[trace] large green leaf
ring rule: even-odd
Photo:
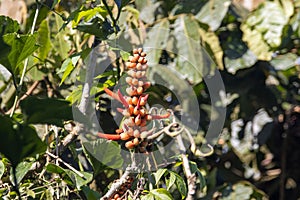
[[[41,23],[38,30],[38,43],[40,46],[38,54],[38,58],[43,61],[47,58],[48,54],[51,49],[51,45],[50,34],[49,28],[48,19],[44,19]]]
[[[123,163],[123,159],[120,153],[121,153],[121,149],[119,145],[115,142],[102,139],[99,139],[94,141],[88,142],[84,142],[83,145],[84,149],[88,156],[91,162],[94,169],[95,174],[102,170],[106,167],[109,167],[115,169],[121,168]]]
[[[52,41],[53,46],[58,55],[60,56],[62,60],[66,59],[71,48],[70,40],[68,40],[68,37],[66,37],[69,33],[69,29],[60,29],[63,27],[64,23],[63,19],[58,15],[52,15],[54,18],[53,28],[53,32],[56,34]]]
[[[176,50],[178,55],[176,59],[176,70],[189,80],[191,83],[196,84],[201,82],[203,77],[211,72],[212,68],[214,67],[211,59],[201,46],[200,43],[199,27],[198,23],[194,19],[189,16],[183,15],[176,19],[174,25],[175,28],[173,34],[176,39]]]
[[[10,66],[6,66],[8,70],[12,73],[16,73],[22,62],[35,51],[38,47],[36,44],[36,34],[30,35],[20,35],[16,33],[10,33],[3,36],[3,41],[11,47],[11,51],[8,55],[8,59]]]
[[[16,174],[17,184],[19,184],[25,176],[28,173],[32,166],[34,162],[33,161],[27,162],[29,161],[24,161],[20,163],[19,163],[16,168]],[[11,170],[11,174],[10,178],[11,182],[14,182],[13,173],[12,168]]]
[[[243,36],[243,40],[247,42],[250,49],[257,55],[259,59],[266,60],[270,60],[272,53],[270,52],[272,48],[276,48],[281,44],[282,40],[282,32],[284,27],[288,22],[289,16],[285,15],[285,12],[281,6],[278,2],[274,2],[266,1],[263,5],[249,16],[245,22],[241,25],[241,29],[244,33]]]
[[[226,14],[231,3],[231,1],[218,0],[215,0],[211,1],[207,1],[207,2],[202,8],[199,13],[194,17],[201,22],[209,25],[211,30],[214,31],[218,29],[223,19]]]
[[[59,126],[63,126],[63,120],[69,120],[73,119],[72,108],[69,101],[63,100],[62,99],[46,98],[43,99],[32,96],[21,101],[20,105],[22,110],[25,115],[25,122],[29,124],[30,123],[42,123],[51,124]]]
[[[167,20],[162,20],[151,28],[147,34],[147,38],[145,40],[144,44],[144,48],[150,49],[147,53],[147,57],[149,65],[154,65],[159,63],[159,58],[160,60],[162,50],[166,48],[170,30],[169,29],[169,21]]]
[[[91,188],[85,185],[83,185],[81,189],[82,189],[83,192],[88,200],[97,200],[101,198],[101,195],[97,192],[91,189],[89,189]]]
[[[1,122],[0,131],[0,138],[4,138],[0,142],[0,152],[4,154],[11,162],[12,166],[16,167],[18,163],[22,161],[24,158],[34,156],[45,151],[46,150],[46,146],[41,140],[38,136],[34,128],[30,126],[16,125],[18,124],[13,123],[12,119],[5,116],[0,116],[0,124]]]
[[[8,55],[11,49],[11,47],[4,42],[3,39],[3,35],[10,33],[17,32],[19,29],[20,28],[17,22],[17,21],[11,19],[11,18],[4,16],[0,16],[0,64],[4,65],[5,67],[11,71],[11,67],[8,59]]]

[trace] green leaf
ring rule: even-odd
[[[166,189],[162,188],[158,188],[158,189],[151,190],[149,194],[152,194],[153,195],[155,200],[171,200],[173,199],[171,195]]]
[[[169,170],[170,175],[172,175],[176,177],[176,183],[175,181],[176,186],[182,197],[183,200],[186,197],[187,193],[187,188],[185,183],[182,177],[177,174],[177,173],[170,171]]]
[[[9,68],[6,66],[8,70],[12,73],[16,73],[17,70],[20,64],[38,48],[36,44],[36,39],[37,34],[29,35],[20,35],[16,33],[10,33],[3,36],[3,38],[4,42],[10,46],[11,50],[8,56],[9,64],[10,62],[10,66]]]
[[[193,19],[189,16],[183,15],[176,19],[174,25],[175,29],[173,34],[176,39],[176,47],[178,56],[176,59],[176,69],[182,76],[187,78],[192,84],[196,84],[201,82],[203,77],[211,72],[213,67],[214,67],[210,57],[208,55],[203,49],[200,44],[199,27],[198,23]]]
[[[167,185],[167,189],[169,192],[170,189],[174,184],[176,180],[176,175],[175,177],[174,173],[170,173],[170,177]]]
[[[122,167],[123,161],[123,159],[121,155],[121,149],[117,142],[112,141],[108,141],[103,139],[99,139],[94,141],[88,142],[84,142],[83,144],[84,150],[92,164],[95,174],[104,169],[106,166],[114,169],[118,169]]]
[[[51,49],[51,45],[50,34],[48,20],[46,17],[41,23],[38,30],[38,43],[40,46],[38,53],[38,57],[43,61],[47,58],[48,54]]]
[[[57,4],[59,4],[61,0],[53,0],[53,3],[51,7],[51,11]]]
[[[35,155],[46,151],[46,146],[41,140],[38,136],[34,128],[29,126],[25,126],[18,124],[14,124],[12,120],[5,116],[0,116],[0,120],[1,124],[0,129],[0,138],[6,138],[0,141],[0,152],[4,154],[11,162],[13,167],[16,167],[18,163],[22,161],[24,158],[29,157],[35,156]]]
[[[233,74],[235,74],[238,70],[247,68],[251,67],[256,63],[257,59],[256,55],[249,49],[248,48],[246,44],[241,40],[241,36],[240,32],[236,31],[232,31],[226,39],[222,44],[222,48],[224,49],[225,57],[224,55],[224,60],[227,71]]]
[[[69,32],[68,33],[68,29],[60,29],[63,27],[64,23],[63,19],[58,15],[54,15],[54,18],[55,22],[53,25],[53,32],[56,34],[53,40],[52,41],[53,47],[61,58],[61,60],[62,60],[66,59],[71,48],[70,42],[66,36]]]
[[[277,70],[287,70],[295,66],[295,62],[297,58],[297,55],[293,53],[286,53],[288,54],[279,55],[274,58],[270,61],[271,65]]]
[[[209,25],[211,30],[213,31],[217,30],[220,26],[223,19],[226,14],[231,3],[231,1],[217,0],[213,0],[215,1],[207,1],[207,2],[202,8],[199,13],[195,16],[196,19],[201,22]]]
[[[78,174],[73,171],[72,171],[68,169],[64,169],[64,172],[69,176],[73,183],[76,187],[79,191],[80,190],[82,186],[86,185],[90,182],[91,182],[93,178],[93,174],[87,172],[81,171],[80,172],[80,173],[85,176],[83,177],[79,176]]]
[[[72,22],[72,24],[73,28],[77,26],[82,19],[86,22],[90,20],[96,16],[99,15],[103,18],[101,19],[105,19],[105,17],[109,14],[104,6],[99,6],[91,9],[82,8],[83,10],[78,11],[75,16]]]
[[[1,179],[5,171],[5,167],[3,162],[0,160],[0,179]]]
[[[149,65],[154,65],[159,63],[159,60],[161,56],[162,50],[166,48],[170,30],[169,27],[170,25],[168,20],[162,20],[151,28],[147,34],[147,38],[146,38],[143,46],[150,49],[147,52],[147,58]]]
[[[270,60],[272,54],[270,50],[277,47],[281,44],[282,40],[282,33],[285,26],[288,22],[290,16],[286,16],[284,10],[278,2],[274,2],[266,1],[263,5],[256,10],[250,14],[246,21],[241,25],[241,30],[244,32],[243,36],[243,40],[247,42],[250,49],[257,55],[259,59],[264,60]]]
[[[0,16],[0,34],[1,32],[0,39],[0,63],[10,71],[11,71],[11,67],[10,63],[8,59],[8,55],[11,49],[11,47],[4,42],[3,39],[3,35],[10,33],[17,32],[19,29],[20,28],[18,22],[8,17],[4,16]]]
[[[167,169],[159,169],[153,174],[155,178],[156,183],[155,181],[155,184],[156,186],[162,177],[167,171]]]
[[[20,105],[23,112],[25,116],[25,122],[29,124],[29,123],[54,124],[52,125],[62,126],[63,124],[63,120],[69,120],[73,119],[72,106],[71,108],[70,102],[65,100],[59,99],[49,98],[45,98],[43,99],[32,96],[31,96],[21,101]]]
[[[155,198],[153,194],[150,193],[144,196],[142,196],[141,200],[155,200]]]
[[[84,185],[83,185],[81,189],[83,192],[86,198],[86,199],[91,200],[99,200],[101,197],[101,195],[97,192],[89,188],[88,186]]]
[[[206,181],[204,177],[199,169],[197,165],[197,163],[190,161],[189,163],[190,165],[191,173],[196,173],[198,177],[200,180],[200,188],[201,190],[205,188],[206,186]]]
[[[20,163],[19,163],[16,168],[16,173],[17,183],[18,185],[29,171],[34,163],[34,161],[28,162],[29,161],[24,161]],[[11,174],[10,179],[12,183],[14,183],[13,172],[11,168]]]
[[[223,65],[223,51],[220,45],[219,39],[216,33],[211,31],[205,31],[204,29],[200,28],[199,31],[200,36],[201,34],[201,38],[205,44],[204,44],[207,50],[210,50],[209,54],[214,58],[214,60],[218,66],[219,69],[223,70],[224,66]]]

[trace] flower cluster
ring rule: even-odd
[[[125,118],[123,123],[121,127],[116,130],[116,134],[110,134],[98,133],[98,137],[105,138],[111,140],[121,140],[126,141],[125,146],[126,148],[131,149],[138,147],[140,152],[146,152],[146,147],[148,144],[147,137],[153,132],[147,128],[146,123],[154,119],[161,119],[169,117],[170,113],[168,113],[165,115],[151,115],[148,111],[145,106],[147,104],[148,94],[145,94],[145,91],[150,87],[150,83],[146,77],[146,71],[148,68],[147,62],[146,55],[142,48],[132,50],[134,55],[129,57],[129,62],[126,63],[127,73],[126,82],[128,86],[126,90],[127,95],[123,95],[119,90],[115,93],[105,87],[105,92],[109,95],[123,104],[123,108],[116,108]]]

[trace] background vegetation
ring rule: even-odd
[[[220,115],[218,108],[227,107],[226,118],[220,138],[215,138],[216,144],[212,155],[200,158],[188,152],[191,171],[197,175],[197,189],[193,199],[300,199],[299,147],[300,137],[299,77],[300,53],[300,2],[296,0],[253,1],[253,7],[245,7],[244,1],[204,0],[165,0],[121,0],[110,1],[84,0],[6,1],[0,3],[0,12],[11,17],[0,16],[0,113],[0,199],[7,199],[61,199],[97,199],[106,194],[113,182],[121,177],[123,171],[109,168],[118,168],[126,164],[120,153],[120,145],[114,141],[110,146],[105,140],[96,138],[90,128],[83,135],[78,130],[78,122],[86,124],[89,110],[96,110],[99,122],[104,131],[112,133],[118,125],[113,122],[107,98],[103,91],[104,86],[114,86],[123,72],[124,62],[133,48],[141,46],[154,48],[148,59],[152,67],[148,76],[158,76],[163,80],[173,80],[173,87],[154,86],[150,88],[150,104],[160,104],[177,112],[183,109],[170,89],[174,88],[175,92],[181,93],[181,86],[176,84],[176,73],[180,74],[194,90],[197,96],[201,113],[200,128],[193,134],[205,136],[210,120],[217,120]],[[188,181],[184,175],[180,156],[175,162],[170,163],[150,174],[144,173],[133,174],[132,184],[126,187],[133,195],[126,193],[127,199],[134,199],[137,192],[140,199],[184,199],[188,194]],[[225,85],[226,92],[221,92],[221,102],[212,109],[209,91],[203,77],[215,77],[215,70],[219,70]],[[92,97],[92,107],[81,107],[86,94],[82,95],[86,77],[94,62],[96,68],[89,93]],[[200,47],[204,48],[212,60],[207,61],[204,51]],[[204,140],[197,136],[196,141],[199,146]],[[126,43],[115,46],[116,39]],[[101,164],[95,155],[103,155]],[[193,112],[189,112],[187,117],[193,120]],[[97,59],[91,60],[93,53],[97,54]],[[189,62],[184,61],[181,56],[185,57]],[[77,118],[72,119],[75,111]]]

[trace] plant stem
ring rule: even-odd
[[[14,113],[18,103],[19,97],[19,91],[22,87],[24,81],[25,73],[26,73],[28,64],[29,58],[27,57],[24,62],[24,66],[21,77],[20,78],[19,86],[17,87],[17,91],[15,92],[17,92],[12,109],[11,114],[10,112],[10,117],[12,117]],[[36,25],[37,19],[39,12],[40,8],[40,4],[37,4],[37,6],[35,14],[32,25],[30,33],[31,35],[35,32],[34,31]]]
[[[20,200],[22,199],[21,196],[18,185],[16,173],[16,167],[11,168],[13,169],[13,173],[14,183],[14,187],[17,194]]]

